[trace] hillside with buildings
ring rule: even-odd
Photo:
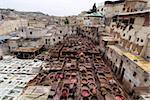
[[[50,16],[40,12],[23,12],[12,9],[0,9],[0,100],[149,100],[150,98],[150,11],[149,0],[117,0],[115,1],[106,1],[98,6],[94,4],[89,11],[84,11],[76,16]]]

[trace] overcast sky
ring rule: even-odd
[[[80,13],[82,11],[86,10],[91,9],[94,3],[100,3],[106,0],[0,0],[0,8],[10,8],[15,9],[21,11],[38,11],[51,15],[63,16],[68,15],[76,15]]]

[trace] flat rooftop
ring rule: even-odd
[[[17,100],[17,99],[23,91],[23,90],[29,81],[35,77],[37,75],[31,75],[15,74],[0,74],[0,100]]]
[[[38,73],[41,68],[41,67],[43,63],[42,61],[38,61],[36,62],[33,60],[24,60],[11,57],[10,57],[5,58],[4,56],[4,59],[0,61],[0,73],[11,74],[9,73],[16,74],[34,74]]]

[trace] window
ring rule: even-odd
[[[55,39],[52,40],[55,41]]]
[[[117,28],[121,27],[120,26],[119,22],[117,25]]]
[[[123,32],[127,27],[128,25],[126,23],[126,26],[123,28]]]
[[[131,36],[129,36],[129,40],[131,40]]]
[[[131,24],[129,27],[129,31],[134,28],[133,27]]]
[[[130,18],[130,24],[134,24],[135,18]]]
[[[133,74],[134,78],[137,74],[135,71]]]
[[[59,32],[62,33],[62,31]]]
[[[125,37],[125,34],[123,34],[123,37]]]
[[[117,18],[113,18],[113,22],[116,22],[117,20]]]
[[[32,32],[29,33],[32,35]]]
[[[144,82],[147,82],[147,78],[146,79],[145,77]]]
[[[4,17],[4,16],[2,15],[1,17],[3,21]]]
[[[139,38],[137,38],[137,43],[139,40]]]
[[[128,81],[131,83],[131,80]]]
[[[45,41],[47,45],[47,38]]]
[[[128,13],[130,8],[128,6],[127,11]]]
[[[146,56],[147,59],[150,59],[150,56]]]
[[[143,42],[143,39],[141,39],[141,42]]]
[[[57,38],[60,39],[60,37]]]
[[[122,22],[122,19],[119,19],[119,22]]]
[[[116,61],[117,63],[117,58]]]
[[[23,28],[21,31],[23,32]]]
[[[129,20],[125,19],[121,22],[124,23],[126,26],[128,24]]]
[[[121,26],[121,29],[123,29],[123,26]]]
[[[124,6],[123,11],[125,11],[125,7]]]
[[[136,87],[135,83],[134,86],[135,87]]]

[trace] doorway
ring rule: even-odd
[[[125,72],[125,69],[124,67],[121,73],[121,79],[120,77],[122,83]]]
[[[118,75],[120,75],[123,64],[123,61],[121,60],[119,68]]]

